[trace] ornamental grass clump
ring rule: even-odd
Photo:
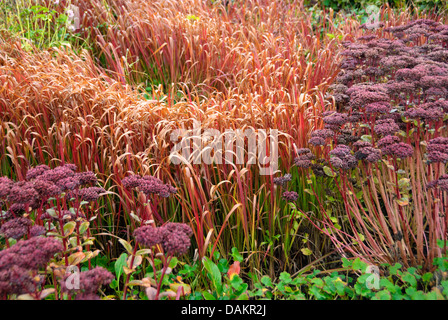
[[[299,162],[295,163],[310,176],[314,171],[308,169],[325,160],[324,172],[327,178],[331,176],[345,209],[336,215],[324,214],[321,223],[315,225],[331,238],[337,249],[344,255],[353,255],[372,263],[392,263],[397,262],[410,266],[422,266],[426,270],[432,270],[432,260],[445,254],[446,248],[437,246],[436,239],[446,239],[448,228],[447,195],[445,167],[448,160],[447,100],[448,70],[448,26],[432,20],[420,19],[403,25],[391,27],[369,33],[353,42],[345,41],[340,73],[330,89],[336,105],[336,111],[328,111],[322,114],[325,130],[319,129],[311,133],[309,143],[314,153],[322,156],[303,165]],[[325,195],[319,197],[319,207],[324,211]]]

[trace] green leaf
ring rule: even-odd
[[[291,285],[302,285],[307,283],[307,279],[301,276],[296,276],[298,277],[295,277],[291,283]]]
[[[290,274],[286,272],[282,272],[280,275],[279,280],[285,283],[286,284],[290,283],[292,280]]]
[[[392,297],[391,296],[390,292],[389,292],[386,290],[382,290],[378,292],[377,292],[373,298],[371,299],[374,300],[391,300]]]
[[[361,135],[361,140],[367,142],[372,142],[372,136],[370,135],[363,135],[362,137]]]
[[[53,218],[58,218],[58,215],[54,209],[47,209],[46,212]]]
[[[114,289],[118,288],[118,281],[114,279],[114,280],[111,281],[110,286],[113,290]]]
[[[315,296],[317,300],[326,300],[327,298],[325,294],[316,286],[312,286],[310,290],[309,290],[311,294]]]
[[[217,265],[221,273],[226,273],[229,269],[229,265],[227,260],[223,258],[219,260]]]
[[[202,261],[204,266],[208,272],[210,276],[215,289],[218,293],[220,296],[222,293],[222,283],[221,274],[217,265],[212,262],[208,257],[203,257]]]
[[[445,241],[444,241],[440,239],[438,239],[437,242],[437,246],[442,249],[444,248]]]
[[[441,281],[441,286],[443,289],[443,295],[444,293],[447,297],[448,295],[448,280],[443,280],[445,281]]]
[[[390,273],[393,275],[401,275],[401,271],[398,269],[401,269],[402,265],[399,263],[395,263],[395,265],[390,267]]]
[[[125,240],[120,238],[119,241],[124,247],[128,253],[132,255],[133,253],[133,249],[130,243]]]
[[[410,179],[406,178],[403,178],[398,181],[398,185],[400,189],[408,188],[410,185]]]
[[[65,237],[67,237],[72,234],[76,226],[76,222],[75,221],[72,221],[68,222],[63,226],[64,236]]]
[[[236,247],[234,247],[233,246],[231,255],[235,261],[237,261],[242,262],[243,260],[243,256],[241,255]]]
[[[178,259],[175,257],[173,257],[170,262],[169,267],[172,269],[176,268],[176,267],[178,263]]]
[[[338,295],[343,296],[345,295],[345,289],[347,285],[347,283],[343,281],[340,277],[337,277],[333,282],[333,283],[338,294]]]
[[[364,283],[357,282],[354,286],[354,288],[357,294],[362,296],[365,297],[370,297],[374,295],[374,294],[370,288]],[[365,278],[364,281],[365,283]],[[358,279],[359,281],[359,278]]]
[[[389,280],[386,278],[381,278],[380,281],[380,287],[384,287],[388,292],[393,293],[397,292],[401,292],[401,288],[398,286],[394,284]]]
[[[365,271],[367,267],[367,263],[361,261],[359,257],[357,257],[353,262],[352,268],[354,269],[352,270],[361,270],[359,271],[363,272]]]
[[[316,286],[320,288],[323,288],[324,284],[323,280],[320,278],[315,278],[310,281]]]
[[[434,275],[430,272],[426,272],[428,273],[423,274],[422,279],[424,282],[428,282],[431,281],[431,280],[433,276]]]
[[[249,300],[249,298],[247,294],[248,293],[242,293],[241,296],[240,294],[236,300]],[[246,291],[247,289],[247,284],[243,284],[246,286]]]
[[[90,223],[86,221],[87,222],[83,222],[80,226],[79,229],[79,233],[80,235],[84,234],[87,230],[90,224]]]
[[[206,291],[203,291],[202,293],[203,295],[205,300],[216,300],[216,299],[213,295]]]
[[[344,257],[340,260],[342,260],[342,266],[345,268],[351,268],[353,263],[353,261],[347,259],[347,258]]]
[[[272,287],[272,279],[268,276],[263,276],[260,281],[261,281],[262,284],[267,287]]]
[[[362,243],[365,239],[364,235],[360,233],[358,233],[358,235],[360,239],[360,240]]]
[[[231,286],[236,290],[240,290],[243,283],[244,283],[242,279],[237,275],[234,275],[230,281]]]
[[[311,249],[306,248],[302,248],[301,251],[305,256],[309,256],[310,255],[314,253],[310,250]]]
[[[122,253],[118,259],[116,261],[114,265],[114,268],[117,280],[119,281],[121,275],[123,271],[123,267],[127,265],[127,260],[128,256],[126,253]]]
[[[407,272],[402,276],[402,280],[409,284],[410,286],[415,287],[417,286],[417,281],[413,275],[408,272]]]
[[[330,177],[335,177],[337,174],[334,172],[333,172],[331,168],[327,166],[324,166],[323,169],[325,174]]]

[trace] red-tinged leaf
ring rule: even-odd
[[[228,273],[229,278],[232,279],[235,275],[239,275],[240,271],[240,263],[239,261],[235,261],[229,268]]]
[[[155,300],[156,295],[157,293],[157,289],[156,289],[152,287],[147,287],[145,290],[146,294],[148,298],[148,300]]]

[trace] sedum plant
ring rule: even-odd
[[[428,19],[420,19],[404,25],[368,32],[353,42],[344,42],[345,50],[340,73],[335,84],[331,87],[337,110],[322,113],[323,128],[312,131],[309,142],[314,152],[307,148],[297,149],[295,164],[306,172],[308,177],[322,173],[334,183],[344,207],[342,212],[327,214],[324,207],[325,197],[320,196],[313,190],[307,190],[319,197],[319,205],[323,214],[318,228],[332,239],[333,243],[343,256],[355,256],[369,262],[394,264],[399,263],[408,266],[422,265],[428,272],[434,268],[430,262],[446,253],[446,246],[441,248],[436,245],[437,239],[446,239],[448,223],[447,212],[446,164],[448,160],[448,142],[446,126],[448,107],[446,86],[448,82],[448,26]]]

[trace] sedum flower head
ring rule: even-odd
[[[293,202],[297,201],[298,197],[299,197],[298,193],[294,191],[285,191],[282,195],[282,196],[285,200],[289,202]]]
[[[4,235],[5,238],[11,238],[16,239],[16,240],[21,238],[28,233],[30,227],[31,227],[32,223],[30,219],[20,217],[18,218],[12,219],[5,223],[4,223],[0,229],[0,234]]]

